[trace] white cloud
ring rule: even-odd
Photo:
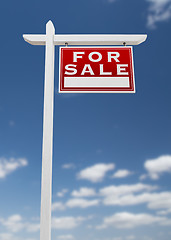
[[[40,223],[33,223],[24,221],[22,217],[20,216],[22,215],[16,214],[11,216],[6,219],[0,219],[1,224],[7,228],[8,230],[9,231],[15,233],[19,232],[23,230],[25,230],[29,232],[34,232],[38,231],[40,227],[39,224]]]
[[[159,22],[163,22],[169,20],[171,17],[171,0],[145,0],[150,3],[148,10],[147,22],[147,26],[150,28],[155,28],[157,23]]]
[[[101,182],[104,178],[107,172],[114,169],[115,167],[116,166],[112,163],[113,164],[109,164],[99,163],[100,164],[96,164],[90,167],[84,169],[78,173],[78,176],[77,174],[78,179],[85,179],[90,181],[94,183],[99,182]]]
[[[146,193],[142,193],[144,194],[137,195],[129,194],[122,196],[116,196],[112,198],[111,199],[111,195],[109,199],[109,197],[104,199],[104,204],[107,205],[115,205],[124,206],[135,205],[144,203],[148,202],[149,198],[152,195],[150,195]]]
[[[153,240],[151,237],[147,236],[143,236],[143,240]]]
[[[0,178],[4,178],[9,174],[13,172],[19,168],[23,167],[28,165],[28,161],[24,158],[12,158],[8,159],[4,158],[0,158]]]
[[[64,197],[64,196],[68,191],[68,189],[62,189],[62,191],[57,193],[57,196],[60,197]]]
[[[126,239],[127,240],[133,240],[137,238],[133,235],[129,235],[131,236],[127,236]]]
[[[86,228],[91,229],[93,229],[93,226],[91,225],[87,225]]]
[[[62,202],[54,202],[52,205],[52,211],[61,210],[65,210],[66,207],[65,206]]]
[[[132,193],[136,192],[140,192],[145,190],[146,191],[150,191],[154,190],[158,188],[157,186],[147,185],[149,184],[136,183],[138,184],[126,185],[117,185],[119,186],[113,185],[100,189],[100,195],[107,197],[110,197],[123,195]]]
[[[74,169],[75,167],[76,166],[72,163],[69,163],[62,165],[62,168],[65,169]]]
[[[160,175],[164,173],[171,173],[171,155],[165,155],[161,156],[155,159],[151,159],[147,160],[144,164],[145,169],[147,170],[149,175],[151,179],[155,180],[159,179]]]
[[[95,206],[99,205],[99,200],[95,199],[96,200],[90,200],[79,198],[72,198],[74,199],[70,199],[66,204],[66,206],[71,208],[76,207],[85,208],[93,206]]]
[[[0,240],[23,240],[23,238],[19,238],[18,237],[11,233],[0,233]],[[26,240],[37,240],[34,238],[24,238]]]
[[[148,176],[147,174],[142,174],[139,178],[141,181],[146,179]]]
[[[73,235],[68,234],[66,235],[61,235],[57,237],[57,239],[62,240],[73,240],[74,239]]]
[[[168,194],[156,193],[151,193],[149,192],[155,190],[159,187],[138,183],[139,184],[129,185],[124,185],[114,186],[114,185],[100,189],[99,194],[104,197],[102,201],[104,205],[115,205],[124,206],[135,205],[145,203],[147,203],[149,208],[151,208],[150,202],[154,202],[156,204],[153,206],[157,206],[157,204],[164,199],[163,195],[167,195]],[[168,204],[168,208],[170,208],[169,202]],[[141,193],[142,194],[137,194],[137,193]],[[167,206],[165,202],[165,206]]]
[[[124,178],[129,176],[133,174],[134,173],[130,171],[125,169],[121,169],[119,170],[115,173],[114,174],[112,177],[113,178]]]
[[[22,217],[19,215],[18,214],[10,216],[7,220],[2,220],[2,224],[8,229],[13,232],[18,232],[22,230],[25,226],[25,225],[22,221]]]
[[[157,211],[157,214],[160,215],[167,215],[171,213],[171,208],[169,208],[166,210]]]
[[[74,197],[89,197],[97,195],[96,194],[95,190],[93,188],[89,188],[83,187],[78,190],[80,191],[75,190],[70,194]]]
[[[155,193],[151,195],[151,199],[149,200],[148,207],[151,209],[171,209],[171,192],[162,192],[160,193]]]
[[[70,217],[62,217],[58,218],[54,217],[52,219],[52,228],[57,229],[71,229],[75,228],[81,224],[85,219],[86,218],[80,217],[72,217],[68,216]]]
[[[112,238],[112,240],[123,240],[123,238],[121,237],[116,237]]]
[[[29,232],[35,232],[39,231],[40,227],[40,224],[38,223],[27,223],[26,226],[26,230]]]
[[[0,233],[0,240],[10,240],[14,239],[13,235],[10,233]]]
[[[135,214],[127,212],[120,212],[108,217],[105,217],[103,221],[103,224],[99,226],[97,226],[97,229],[101,229],[109,227],[113,227],[122,229],[127,228],[134,228],[139,226],[148,225],[152,224],[157,223],[161,225],[167,221],[168,220],[164,217],[155,216],[148,214],[140,213],[142,214]]]
[[[165,214],[164,212],[163,215],[169,214],[171,211],[171,192],[150,192],[155,190],[159,187],[155,186],[148,185],[142,184],[136,184],[134,185],[129,185],[111,186],[100,189],[100,195],[104,197],[102,201],[104,205],[112,205],[125,206],[141,204],[146,203],[148,208],[150,209],[159,210],[165,210]]]
[[[25,238],[25,240],[36,240],[38,239],[32,238]],[[23,238],[21,239],[22,238],[18,239],[16,240],[23,240]],[[11,239],[14,240],[16,239]]]

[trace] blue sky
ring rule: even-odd
[[[44,68],[44,46],[32,46],[26,43],[21,36],[25,33],[44,34],[46,22],[51,19],[55,26],[56,34],[149,34],[146,42],[134,48],[135,77],[136,81],[136,94],[58,94],[58,50],[56,46],[55,67],[55,93],[53,175],[52,240],[85,240],[89,239],[100,240],[169,240],[171,236],[171,133],[170,93],[171,89],[170,77],[171,31],[171,0],[113,0],[33,1],[2,1],[0,11],[1,39],[0,70],[0,202],[0,240],[39,240],[41,158],[43,98]]]

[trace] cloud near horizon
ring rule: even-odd
[[[58,217],[52,217],[52,228],[55,229],[72,229],[78,227],[82,222],[86,220],[87,219],[83,217],[79,217],[65,216],[67,217],[62,217],[56,218]]]
[[[57,239],[62,240],[73,240],[74,238],[74,236],[70,234],[66,234],[68,235],[61,235],[57,236]]]
[[[120,213],[115,213],[114,215],[106,217],[103,220],[103,224],[96,227],[98,230],[110,227],[114,227],[120,229],[129,229],[134,228],[139,226],[155,224],[164,225],[171,225],[171,220],[165,217],[161,217],[149,214],[145,214],[143,213],[137,214],[126,212],[118,212]]]

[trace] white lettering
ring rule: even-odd
[[[69,71],[72,71],[70,72],[65,71],[65,74],[70,75],[74,75],[78,72],[77,71],[75,68],[77,67],[77,65],[69,64],[65,66],[65,69]]]
[[[108,52],[108,62],[112,62],[112,58],[113,59],[117,62],[120,62],[118,59],[120,55],[118,52]],[[114,55],[114,56],[113,57],[113,55]]]
[[[102,55],[98,52],[93,52],[89,54],[89,60],[93,62],[98,62],[102,59]],[[93,59],[92,56],[94,55],[98,55],[98,58],[97,59]]]
[[[82,55],[86,53],[84,52],[73,52],[73,62],[77,62],[78,57],[79,58],[81,58],[83,57],[78,55],[82,54]]]
[[[128,67],[128,64],[117,64],[117,75],[128,75],[128,72],[123,72],[127,70],[126,69],[125,67]]]
[[[112,75],[112,72],[104,72],[104,65],[102,64],[100,64],[100,75]]]
[[[84,75],[86,73],[90,73],[90,75],[94,75],[94,73],[90,65],[91,64],[85,64],[85,65],[82,71],[81,75]],[[89,70],[86,70],[87,69]]]

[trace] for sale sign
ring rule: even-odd
[[[86,92],[90,93],[95,92],[99,93],[100,92],[104,93],[106,92],[135,93],[134,71],[132,47],[128,47],[124,46],[125,47],[60,47],[59,76],[59,92],[71,93],[78,92]]]

